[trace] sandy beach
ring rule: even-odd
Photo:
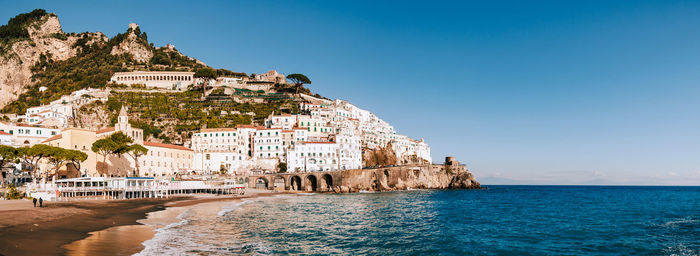
[[[95,239],[118,241],[112,247],[94,248],[103,252],[113,254],[118,251],[120,255],[130,255],[143,249],[142,243],[152,237],[154,233],[151,227],[142,224],[136,221],[146,219],[148,213],[163,210],[170,207],[181,208],[197,204],[218,201],[229,201],[278,194],[255,191],[250,191],[243,197],[202,195],[161,199],[103,200],[92,200],[61,202],[45,202],[43,208],[33,208],[31,200],[24,200],[0,201],[0,255],[49,255],[82,254],[78,252],[98,253],[88,246]],[[121,233],[129,233],[134,235],[109,238]]]

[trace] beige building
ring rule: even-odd
[[[164,71],[134,71],[130,72],[116,72],[109,81],[115,83],[128,85],[141,84],[147,87],[172,90],[183,90],[194,83],[194,72]]]
[[[78,150],[87,154],[87,160],[81,163],[80,170],[78,173],[76,168],[70,164],[67,165],[59,171],[58,176],[60,178],[71,177],[83,175],[96,176],[101,176],[97,171],[96,165],[97,165],[98,156],[102,162],[102,156],[99,156],[91,150],[92,144],[96,139],[96,135],[95,131],[76,128],[68,128],[61,131],[61,133],[46,140],[42,143],[47,145],[70,149]],[[48,165],[43,166],[47,167]]]
[[[192,164],[194,155],[194,151],[186,147],[177,145],[151,142],[143,142],[143,144],[148,150],[147,154],[139,158],[140,166],[139,165],[140,176],[173,176],[179,174],[188,174],[192,169]]]
[[[63,130],[57,135],[43,141],[43,144],[82,151],[88,155],[88,159],[81,164],[80,175],[115,177],[116,176],[168,176],[180,173],[185,173],[192,169],[193,151],[185,147],[176,145],[144,141],[142,129],[134,128],[129,124],[126,109],[122,108],[119,115],[117,124],[113,127],[106,128],[95,131],[76,128],[68,128]],[[116,132],[121,132],[132,138],[135,144],[140,144],[148,149],[148,153],[138,158],[140,174],[136,172],[136,165],[134,159],[128,155],[117,156],[109,155],[106,159],[106,168],[102,163],[105,157],[92,151],[92,144],[99,139],[107,137]],[[59,177],[65,176],[74,177],[77,173],[73,167],[63,167],[68,171],[59,172]]]

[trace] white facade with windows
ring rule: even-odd
[[[19,124],[0,122],[0,131],[10,134],[12,141],[12,146],[17,147],[28,146],[32,146],[60,133],[59,129],[33,125]]]
[[[141,176],[174,176],[178,174],[187,174],[192,168],[192,164],[194,156],[193,152],[191,149],[181,146],[169,144],[158,143],[145,141],[142,145],[149,150],[146,155],[139,157],[139,171]]]
[[[278,159],[282,157],[284,152],[282,145],[282,129],[274,128],[258,128],[253,137],[253,147],[252,145],[253,153],[253,157],[263,159],[261,158]]]
[[[326,171],[335,170],[339,169],[340,158],[339,153],[339,145],[334,142],[305,142],[294,145],[294,148],[289,150],[286,159],[288,168],[287,172],[299,172]]]

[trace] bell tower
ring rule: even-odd
[[[116,130],[125,132],[129,130],[130,126],[128,120],[128,115],[126,109],[126,107],[122,106],[118,117],[117,128]]]

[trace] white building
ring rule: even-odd
[[[12,135],[6,132],[2,131],[0,131],[0,145],[4,145],[11,146],[13,145]]]
[[[131,72],[116,72],[110,80],[113,83],[129,85],[139,84],[144,85],[147,87],[171,90],[183,90],[194,83],[194,72],[164,71],[133,71]]]
[[[194,151],[193,169],[203,171],[207,173],[213,173],[225,170],[230,173],[234,173],[245,166],[246,162],[250,157],[250,143],[249,139],[251,130],[256,130],[249,126],[240,126],[236,128],[203,129],[199,132],[192,135],[192,148]]]
[[[340,169],[339,166],[340,161],[339,150],[339,145],[334,142],[303,142],[295,145],[292,149],[288,151],[286,162],[287,162],[288,172],[300,172],[323,171],[327,171]]]
[[[30,147],[60,133],[59,129],[34,125],[20,124],[0,122],[0,131],[10,134],[12,142],[12,146],[17,147],[27,146]]]
[[[255,133],[253,137],[253,143],[252,147],[253,151],[253,156],[260,159],[264,158],[275,159],[280,159],[283,155],[284,151],[282,145],[282,129],[278,128],[258,128]]]

